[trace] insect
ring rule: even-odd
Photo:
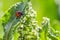
[[[16,18],[18,18],[22,16],[22,12],[18,11],[16,11]]]

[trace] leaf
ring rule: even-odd
[[[4,38],[3,40],[12,40],[12,37],[11,37],[13,33],[14,24],[15,25],[20,21],[20,17],[19,19],[16,19],[16,14],[15,16],[16,11],[23,11],[23,10],[25,6],[26,5],[22,2],[17,4],[16,4],[10,8],[2,18],[3,24],[2,22],[4,29],[5,27],[5,31]]]

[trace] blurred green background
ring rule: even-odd
[[[50,23],[52,27],[56,30],[59,30],[60,32],[60,22],[59,17],[60,19],[59,14],[58,10],[59,12],[58,7],[60,7],[56,4],[55,0],[31,0],[33,8],[37,13],[37,17],[36,18],[38,22],[39,26],[41,24],[43,16],[44,17],[46,17],[50,18],[50,22],[52,23]],[[0,0],[0,20],[1,19],[1,18],[4,14],[6,10],[7,11],[12,5],[18,3],[16,2],[20,2],[20,0]],[[2,28],[1,20],[0,22],[0,33],[1,35],[2,34],[1,36],[0,34],[0,37],[1,38],[3,34],[3,27]]]

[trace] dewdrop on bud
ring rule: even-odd
[[[31,2],[28,2],[28,5],[31,6],[32,5]]]
[[[28,2],[28,6],[31,7],[32,7],[32,6],[31,2]]]
[[[19,2],[15,4],[19,5],[21,3]]]
[[[35,17],[35,14],[33,13],[30,14],[31,17]]]
[[[23,28],[23,24],[22,23],[21,28]]]
[[[23,19],[23,22],[24,24],[27,19],[25,16]]]
[[[33,9],[31,8],[33,7],[29,7],[29,10]]]
[[[32,32],[34,32],[34,35],[38,35],[37,34],[36,30],[33,29]]]
[[[36,11],[32,9],[32,11],[31,9],[32,13],[36,14]]]
[[[34,19],[31,20],[33,25],[34,23],[36,26],[37,21]]]
[[[51,20],[49,18],[45,17],[43,17],[43,20],[45,20],[49,22]]]
[[[46,17],[43,17],[43,20],[42,25],[43,25],[47,23],[48,23],[49,26],[50,24],[50,19]]]

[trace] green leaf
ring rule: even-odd
[[[5,29],[4,40],[11,40],[13,38],[11,37],[13,33],[14,24],[15,25],[20,21],[20,17],[19,19],[16,19],[16,11],[23,11],[23,10],[25,6],[23,2],[22,2],[18,4],[16,4],[9,9],[2,18],[3,23],[2,21],[3,26]],[[22,6],[23,6],[23,7],[22,8]]]

